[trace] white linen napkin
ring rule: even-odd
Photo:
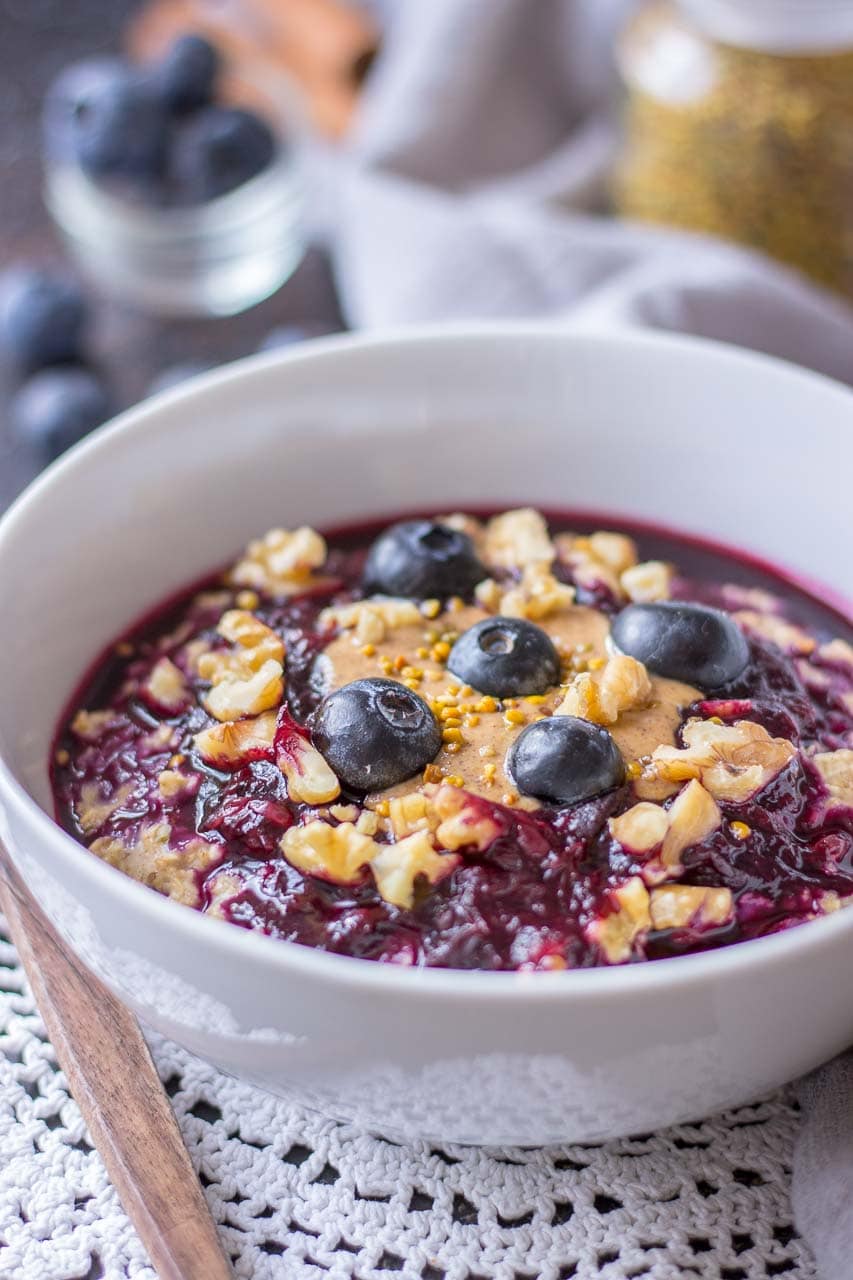
[[[600,328],[636,324],[703,335],[776,354],[853,384],[853,308],[758,254],[711,238],[621,222],[606,216],[606,179],[618,137],[616,77],[612,52],[615,35],[637,0],[406,0],[383,0],[387,33],[346,158],[334,162],[326,217],[344,315],[354,328],[476,318],[550,315],[561,324]],[[839,1280],[853,1270],[853,1058],[847,1055],[800,1084],[803,1123],[794,1165],[793,1195],[797,1224],[817,1258],[823,1280]]]

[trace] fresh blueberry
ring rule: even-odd
[[[366,592],[425,599],[436,597],[469,596],[477,583],[489,575],[478,559],[471,539],[466,533],[437,522],[423,519],[402,522],[387,528],[371,546],[365,565],[363,581]]]
[[[435,757],[442,745],[441,729],[427,703],[417,694],[398,682],[380,678],[367,678],[350,683],[326,697],[315,713],[312,729],[313,742],[346,787],[357,792],[375,791],[391,787],[416,774]]]
[[[520,792],[550,803],[561,805],[577,804],[622,784],[625,775],[623,759],[610,733],[605,729],[588,721],[570,716],[555,716],[531,723],[520,733],[509,750],[506,761],[507,773]]]
[[[242,109],[211,105],[191,116],[177,131],[171,155],[171,175],[177,197],[181,203],[193,205],[203,203],[238,188],[269,166],[276,152],[276,141],[269,127],[258,115]]]
[[[45,110],[45,127],[49,149],[61,158],[74,159],[89,176],[96,180],[115,180],[138,185],[149,194],[156,188],[165,163],[168,137],[168,111],[152,84],[131,67],[113,61],[100,60],[72,66],[58,79],[48,94]]]
[[[10,412],[13,428],[20,439],[30,445],[45,459],[53,459],[111,416],[112,408],[110,397],[104,385],[94,373],[80,366],[60,366],[37,373],[22,386],[13,399]]]
[[[625,608],[613,622],[611,632],[613,643],[621,652],[634,657],[655,673],[692,684],[705,692],[728,685],[743,672],[749,662],[749,649],[743,633],[730,616],[718,610],[697,604],[674,601],[634,604]]]
[[[203,373],[214,367],[213,363],[202,361],[188,361],[165,367],[152,380],[147,389],[147,395],[151,396],[172,388],[181,384],[186,381]]]
[[[447,660],[447,668],[455,676],[481,693],[499,697],[513,697],[540,694],[560,680],[560,660],[555,646],[543,630],[529,621],[512,617],[494,616],[480,621],[463,633],[453,646]]]
[[[212,101],[215,83],[220,66],[220,57],[215,47],[202,36],[190,33],[178,37],[169,47],[161,61],[152,71],[152,80],[163,101],[170,110],[176,113],[191,111],[207,105]]]
[[[77,358],[81,353],[83,336],[88,317],[86,300],[78,285],[65,276],[47,271],[14,267],[4,277],[0,286],[0,344],[24,368],[34,369]]]

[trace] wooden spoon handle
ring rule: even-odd
[[[0,844],[0,904],[58,1060],[122,1204],[162,1280],[227,1280],[233,1276],[172,1110],[135,1017],[68,950],[23,883],[6,850]]]

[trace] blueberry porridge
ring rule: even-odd
[[[456,514],[414,519],[325,538],[312,529],[274,530],[253,543],[226,572],[170,603],[103,654],[59,728],[52,768],[58,819],[91,853],[174,900],[236,925],[324,950],[399,964],[497,970],[551,970],[618,964],[694,952],[772,933],[853,903],[853,630],[839,615],[771,573],[707,547],[649,530],[597,531],[581,522],[520,508],[487,518]]]

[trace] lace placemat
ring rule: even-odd
[[[788,1091],[697,1125],[597,1146],[569,1146],[544,1150],[403,1147],[354,1131],[227,1078],[174,1045],[152,1036],[153,1052],[237,1275],[258,1280],[389,1280],[389,1272],[410,1280],[608,1280],[815,1280],[814,1266],[792,1226],[789,1199],[790,1161],[797,1120],[796,1104]],[[106,1176],[57,1065],[13,948],[0,932],[0,1277],[4,1280],[157,1280]]]

